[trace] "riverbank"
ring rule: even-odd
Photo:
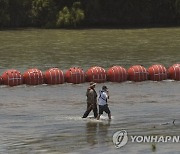
[[[102,29],[107,29],[111,30],[116,29],[120,29],[124,30],[129,29],[146,29],[163,28],[179,28],[180,26],[180,24],[155,24],[141,25],[143,24],[137,25],[110,25],[106,24],[108,25],[101,24],[103,25],[99,24],[92,24],[88,26],[81,26],[74,28],[51,28],[35,27],[21,27],[15,28],[17,27],[11,28],[13,27],[0,28],[0,31],[17,30],[31,30],[35,29],[54,30],[85,30]]]

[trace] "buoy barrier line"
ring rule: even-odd
[[[13,78],[9,78],[8,81],[11,81],[12,79],[13,83],[15,83],[16,79],[17,81],[22,79],[18,77],[11,77]]]
[[[82,83],[86,82],[85,81],[85,74],[83,70],[84,69],[82,69],[78,67],[73,67],[75,68],[70,68],[67,72],[66,70],[65,77],[66,82],[71,83],[77,84]]]
[[[53,70],[54,72],[54,76],[56,80],[55,79],[55,83],[64,83],[64,75],[62,71],[62,70],[57,69],[55,70]],[[51,82],[53,82],[53,78],[52,77]],[[57,74],[58,72],[58,77],[57,79]],[[56,73],[56,70],[58,71]],[[62,82],[61,80],[62,77]],[[51,72],[50,71],[50,73],[51,73]]]
[[[177,77],[176,68],[178,67],[172,66],[173,69],[175,73],[174,77],[175,76],[176,79]],[[180,70],[179,72],[179,77],[180,75]]]
[[[29,82],[30,80],[30,86],[31,84],[31,77],[30,72],[28,72]],[[25,80],[25,75],[24,77],[24,82]],[[26,82],[25,83],[26,85]]]
[[[34,85],[43,84],[44,83],[44,79],[43,74],[40,70],[36,69],[30,69],[28,70],[23,74],[24,78],[24,83],[28,85]]]
[[[164,66],[160,65],[152,65],[148,70],[150,79],[154,81],[157,81],[166,80],[168,75],[167,70]]]
[[[58,70],[59,76],[59,81],[60,83],[64,83],[65,79],[64,74],[62,70]],[[61,80],[62,77],[62,82]]]
[[[6,71],[2,74],[1,79],[1,83],[7,85],[11,86],[15,86],[18,85],[23,84],[23,79],[21,73],[19,71],[12,69],[7,71]]]
[[[82,80],[81,76],[80,71],[78,68],[75,72],[76,79],[76,83],[80,83]]]
[[[103,68],[97,67],[96,68],[97,74],[97,78],[98,82],[102,82],[107,79],[106,78],[106,77],[103,76],[103,71],[105,74],[105,70],[101,69]]]
[[[136,81],[136,77],[138,77],[137,81],[144,81],[145,80],[144,77],[144,72],[142,72],[138,69],[140,68],[136,66],[138,71],[134,71],[136,70],[133,68],[132,69],[134,73],[134,81]],[[142,80],[141,78],[142,76]]]
[[[79,75],[79,72],[75,72],[78,70],[74,70],[76,71],[74,72],[73,73],[71,69],[70,72],[71,76],[70,74],[71,78],[72,81],[74,77],[75,78],[74,83],[76,84],[80,82],[78,79]]]
[[[107,76],[106,71],[105,69],[98,66],[95,66],[90,68],[86,71],[85,75],[86,73],[86,79],[88,82],[93,81],[94,82],[101,83],[107,81],[107,77],[105,76]]]
[[[73,76],[75,76],[75,83],[79,83],[79,77],[80,79],[79,70],[77,70],[79,69],[75,70],[74,74],[72,71],[71,74]]]
[[[118,79],[117,80],[120,80],[120,76],[122,74],[122,76],[121,76],[123,78],[122,76],[123,76],[123,73],[120,74],[120,70],[117,68],[117,66],[114,67],[114,68],[112,68],[112,71],[113,71],[114,81],[117,79],[115,78],[116,76],[115,76],[115,70],[114,69],[115,68],[117,70],[117,76],[118,76]],[[121,70],[121,71],[123,71]],[[120,69],[121,69],[121,68]]]
[[[144,81],[148,79],[148,73],[146,69],[147,68],[142,67],[144,66],[138,65],[137,65],[130,67],[128,70],[128,80],[137,82]]]
[[[78,71],[79,79],[80,81],[78,82],[85,82],[85,74],[82,68],[81,70],[79,67]]]
[[[114,80],[115,81],[116,80],[115,71],[112,67],[112,69]],[[120,73],[118,69],[116,68],[118,67],[114,67],[117,69],[118,75],[117,73],[118,77],[118,81],[120,77]]]
[[[54,81],[56,84],[57,80],[56,75],[56,71],[52,70],[53,72],[54,74],[55,72],[55,76]],[[53,79],[52,73],[51,71],[49,71],[51,81],[52,83]]]
[[[40,76],[42,77],[43,80],[43,73],[41,71],[40,74],[38,72],[37,75],[38,75],[38,84],[40,84],[40,80],[39,80],[40,79]],[[41,75],[39,76],[39,75]]]
[[[106,71],[107,70],[103,69],[104,73],[104,80],[106,81],[107,80],[107,76]]]
[[[147,76],[148,78],[147,74],[148,74],[146,69],[144,67],[140,66],[140,67],[142,71],[142,72],[139,73],[139,79],[141,74],[143,75],[143,80],[142,78],[143,81],[147,80]],[[139,69],[139,68],[138,67],[138,69]]]
[[[103,82],[107,80],[106,76],[106,72],[105,69],[104,69],[100,67],[99,68],[100,71],[98,72],[101,74],[99,74],[101,77],[99,79],[100,82]]]
[[[175,73],[175,79],[180,80],[180,64],[178,65],[179,64],[173,66]],[[178,72],[179,72],[179,73],[178,74]]]
[[[44,73],[41,71],[35,68],[31,69],[29,69],[22,75],[19,71],[12,69],[5,71],[0,78],[0,83],[3,84],[11,86],[15,86],[23,84],[33,85],[44,84],[42,83],[51,84],[61,84],[65,82],[77,84],[81,83],[94,81],[94,82],[98,83],[102,83],[107,81],[114,82],[121,82],[129,80],[132,81],[138,82],[148,80],[159,81],[169,79],[180,81],[180,64],[175,64],[171,66],[170,66],[168,70],[162,65],[158,64],[156,64],[148,68],[148,70],[144,67],[140,65],[135,65],[130,67],[127,71],[124,67],[120,66],[114,66],[110,68],[106,71],[103,67],[96,66],[89,68],[85,73],[82,68],[77,67],[73,67],[68,70],[64,75],[63,71],[57,68],[51,68],[45,72]]]
[[[93,81],[96,82],[98,82],[96,80],[100,81],[98,80],[100,80],[99,77],[99,73],[97,68],[96,67],[93,69],[91,69],[93,74]],[[93,70],[96,70],[97,74],[93,72],[95,71]],[[97,75],[97,79],[96,77]]]
[[[179,67],[178,66],[173,66],[175,72],[175,77],[177,80],[180,80],[180,64]],[[176,71],[176,68],[177,68],[177,71]],[[176,72],[179,71],[179,73]],[[178,75],[177,75],[178,74]]]
[[[125,68],[120,67],[122,74],[121,72],[122,77],[121,75],[122,81],[128,80],[127,79],[127,70],[126,72]],[[120,77],[120,71],[118,69],[119,76],[119,80],[121,80]]]
[[[84,81],[83,77],[84,79],[83,75],[84,77],[84,72],[82,72],[82,71],[79,67],[76,71],[76,83],[80,83],[84,82]]]
[[[168,70],[168,74],[170,79],[176,80],[180,80],[180,64],[175,64],[171,66]]]
[[[116,80],[115,71],[116,70],[112,69],[114,80],[115,81]],[[119,78],[119,74],[120,74],[119,70],[117,70],[118,74],[118,80]],[[115,67],[116,69],[118,68],[116,67]]]
[[[107,80],[113,82],[122,82],[127,80],[127,73],[126,69],[121,66],[114,66],[110,68],[107,70]]]
[[[161,65],[159,65],[159,66],[161,70],[159,73],[159,77],[162,77],[162,81],[164,77],[166,80],[167,76],[167,72],[166,68]],[[157,66],[157,65],[156,64],[156,66]],[[159,68],[158,69],[159,71]]]
[[[63,71],[57,68],[50,68],[50,69],[44,72],[44,82],[47,84],[60,84],[64,83],[65,78],[64,80],[64,75]]]
[[[93,69],[90,69],[90,70],[92,74],[93,81],[95,81],[94,73]]]

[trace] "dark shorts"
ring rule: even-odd
[[[110,114],[110,111],[108,105],[107,104],[103,106],[101,105],[99,105],[99,114],[103,114],[103,111],[107,113],[108,114]]]

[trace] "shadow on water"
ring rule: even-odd
[[[86,135],[87,143],[91,146],[93,146],[100,143],[104,143],[108,141],[105,139],[109,138],[107,137],[108,133],[108,128],[110,127],[110,123],[112,122],[108,121],[107,123],[101,122],[87,122],[86,125]]]

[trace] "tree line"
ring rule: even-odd
[[[91,27],[108,26],[112,27],[117,26],[141,26],[164,25],[179,25],[180,21],[180,0],[77,0],[15,0],[0,0],[0,28],[10,28],[31,27],[54,28],[72,28]]]

